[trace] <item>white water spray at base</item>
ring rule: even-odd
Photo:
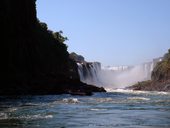
[[[79,77],[80,75],[80,80],[85,83],[94,85],[106,88],[110,88],[113,89],[118,88],[122,88],[133,85],[134,84],[141,81],[150,80],[151,78],[151,74],[153,69],[158,62],[162,61],[162,60],[161,56],[160,58],[156,58],[151,62],[141,64],[134,66],[123,66],[105,67],[101,68],[101,64],[98,62],[89,63],[85,62],[81,63],[77,63],[78,67]]]
[[[94,63],[77,63],[78,65],[78,70],[80,78],[81,81],[85,83],[94,85],[98,86],[102,86],[106,88],[122,88],[133,85],[134,84],[138,82],[151,79],[151,73],[153,69],[157,62],[150,62],[134,66],[123,66],[107,67],[101,68],[101,64],[97,62],[92,62]]]
[[[101,72],[100,77],[102,81],[104,86],[110,88],[124,88],[124,87],[132,85],[140,81],[149,80],[151,79],[151,71],[153,70],[151,64],[147,64],[149,65],[139,65],[127,68],[123,70],[110,70],[102,69]]]

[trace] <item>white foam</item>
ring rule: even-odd
[[[18,108],[14,107],[13,108],[9,108],[8,110],[9,112],[13,112],[18,110]]]
[[[53,118],[53,115],[46,115],[45,118]]]
[[[89,110],[93,111],[97,111],[108,110],[106,109],[100,109],[94,108]]]
[[[64,98],[62,101],[65,103],[78,103],[80,101],[76,98]]]
[[[109,102],[114,100],[111,98],[97,98],[96,101],[101,102]]]
[[[0,113],[0,120],[7,119],[8,119],[8,117],[7,113]]]
[[[126,99],[131,100],[142,100],[149,101],[150,99],[151,98],[139,97],[130,97]]]
[[[119,92],[126,93],[130,93],[135,92],[133,90],[129,90],[123,89],[119,88],[121,89],[114,89],[110,88],[106,88],[104,89],[108,92]]]
[[[106,88],[106,91],[109,92],[116,92],[125,93],[138,94],[143,94],[156,95],[170,95],[170,92],[166,92],[160,91],[162,92],[156,91],[138,91],[134,90],[120,89],[116,89]]]
[[[44,119],[53,118],[53,115],[46,115],[38,114],[36,115],[25,115],[17,117],[11,117],[8,119],[22,119],[31,120]]]

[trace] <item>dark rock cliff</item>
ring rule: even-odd
[[[63,71],[67,73],[68,69],[68,54],[65,44],[61,44],[55,40],[54,40],[52,36],[43,29],[38,22],[36,16],[35,0],[20,0],[16,1],[8,0],[2,0],[2,16],[1,20],[3,29],[3,36],[4,40],[0,42],[5,46],[4,49],[8,59],[7,62],[8,76],[8,83],[11,79],[15,80],[10,82],[13,84],[14,81],[18,82],[25,83],[32,81],[35,79],[45,77],[49,75],[60,75]]]
[[[1,64],[4,66],[1,66],[1,73],[2,79],[0,89],[0,94],[46,94],[67,93],[71,91],[75,91],[80,90],[85,91],[86,85],[80,82],[77,69],[77,66],[75,62],[69,58],[69,54],[67,51],[67,47],[65,44],[58,41],[54,38],[52,32],[43,27],[39,22],[36,17],[36,7],[35,0],[1,0],[0,9],[0,19],[1,37],[0,42],[2,47],[0,48],[1,52]],[[88,87],[88,92],[98,90],[92,87],[90,91],[89,86]]]
[[[84,63],[85,61],[84,57],[73,52],[69,54],[71,55],[69,57],[73,60],[77,62]]]

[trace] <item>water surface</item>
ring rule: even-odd
[[[116,90],[112,90],[112,92],[104,93],[97,93],[92,96],[82,96],[58,95],[36,96],[4,97],[0,97],[0,128],[6,128],[10,127],[15,128],[21,127],[26,128],[115,128],[113,127],[120,128],[170,128],[170,93],[161,92],[142,92],[130,91]]]

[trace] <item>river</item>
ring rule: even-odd
[[[60,95],[31,96],[0,96],[0,128],[63,128],[170,128],[170,93],[162,92],[147,92],[120,90],[113,90],[106,93],[96,93],[92,96],[82,96]]]

